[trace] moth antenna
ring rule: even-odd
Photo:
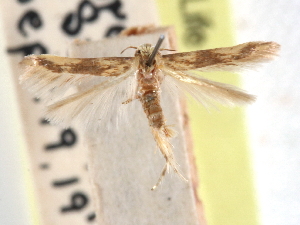
[[[162,48],[158,50],[162,51],[177,51],[174,49],[170,49],[169,49]]]
[[[160,35],[160,36],[156,45],[155,46],[155,47],[150,56],[146,64],[146,65],[150,67],[151,66],[156,55],[159,50],[160,47],[165,37],[164,35]]]
[[[132,48],[133,49],[137,49],[137,47],[131,46],[130,46],[126,48],[123,50],[122,50],[120,54],[121,54],[128,49]]]

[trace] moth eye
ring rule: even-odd
[[[142,52],[139,50],[137,50],[137,54],[140,54]]]

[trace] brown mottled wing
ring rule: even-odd
[[[24,58],[24,60],[20,63],[23,73],[20,77],[20,81],[23,86],[33,92],[36,97],[40,97],[47,105],[46,117],[52,121],[68,126],[76,120],[81,121],[84,129],[91,129],[96,130],[99,125],[99,121],[104,121],[108,118],[112,120],[110,116],[119,110],[121,103],[131,97],[129,87],[134,86],[135,78],[133,75],[136,69],[133,65],[133,58],[120,57],[102,58],[68,58],[49,55],[44,55],[36,56],[32,55]]]
[[[104,77],[116,77],[129,72],[132,68],[133,57],[118,57],[96,58],[73,58],[61,57],[50,55],[38,55],[40,56],[31,55],[26,57],[19,63],[23,72],[19,79],[21,84],[25,87],[29,89],[37,95],[37,97],[47,98],[48,96],[51,98],[62,94],[72,86],[84,85],[94,83],[96,84],[103,81]],[[49,91],[51,91],[51,95],[49,95]]]
[[[50,55],[41,55],[37,56],[33,55],[29,55],[24,58],[21,62],[21,66],[35,68],[36,71],[43,69],[53,73],[86,74],[96,76],[118,76],[124,73],[130,69],[132,62],[132,57],[114,57],[92,58],[74,58],[62,57]]]
[[[169,68],[176,71],[198,70],[203,71],[238,71],[244,69],[251,68],[257,64],[265,62],[271,60],[277,53],[279,51],[280,45],[274,42],[250,42],[231,47],[219,48],[206,50],[202,50],[196,51],[163,55],[164,65]]]

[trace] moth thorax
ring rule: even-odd
[[[146,72],[146,70],[143,74],[143,76],[145,79],[149,79],[153,78],[153,73],[151,72]]]

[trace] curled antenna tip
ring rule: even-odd
[[[151,66],[154,60],[155,56],[157,53],[165,37],[165,35],[161,34],[154,49],[151,54],[146,64],[147,66]]]

